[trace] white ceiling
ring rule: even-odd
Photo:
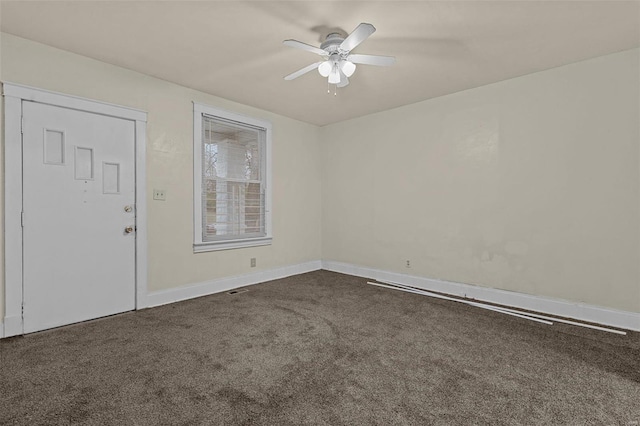
[[[606,54],[640,46],[640,3],[608,1],[408,1],[302,1],[286,2],[264,1],[249,2],[233,1],[126,1],[21,1],[11,2],[3,1],[0,5],[2,31],[144,73],[225,98],[318,125],[323,125]],[[355,49],[355,53],[390,55],[398,59],[393,67],[359,66],[348,87],[338,90],[338,96],[327,95],[327,81],[314,71],[294,81],[283,81],[284,76],[317,60],[315,54],[282,46],[282,40],[292,38],[318,46],[329,28],[340,28],[350,33],[361,21],[376,25],[377,32]]]

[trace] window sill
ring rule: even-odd
[[[194,254],[195,253],[224,250],[260,246],[271,245],[272,241],[272,237],[261,237],[259,238],[255,238],[239,240],[219,241],[212,241],[193,243]]]

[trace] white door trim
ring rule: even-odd
[[[4,337],[23,334],[22,306],[23,302],[23,252],[22,207],[23,203],[22,160],[22,100],[30,101],[135,121],[135,163],[136,246],[135,250],[136,286],[136,310],[146,306],[147,290],[147,240],[146,217],[146,131],[147,113],[139,110],[11,83],[3,82],[5,124],[4,129],[4,234],[5,296]]]

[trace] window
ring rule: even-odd
[[[271,126],[269,122],[239,115],[200,104],[194,103],[194,251],[198,252],[271,244],[270,199],[270,164]]]

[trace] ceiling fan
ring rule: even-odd
[[[368,23],[360,23],[355,30],[345,38],[340,33],[334,32],[327,35],[325,40],[319,48],[296,40],[289,39],[282,42],[287,46],[302,49],[320,55],[324,60],[312,64],[284,77],[285,80],[293,80],[315,69],[324,77],[328,77],[328,83],[333,84],[337,87],[346,87],[349,83],[349,79],[355,71],[357,64],[388,66],[395,63],[395,57],[358,54],[352,54],[351,51],[364,41],[376,31],[375,27]]]

